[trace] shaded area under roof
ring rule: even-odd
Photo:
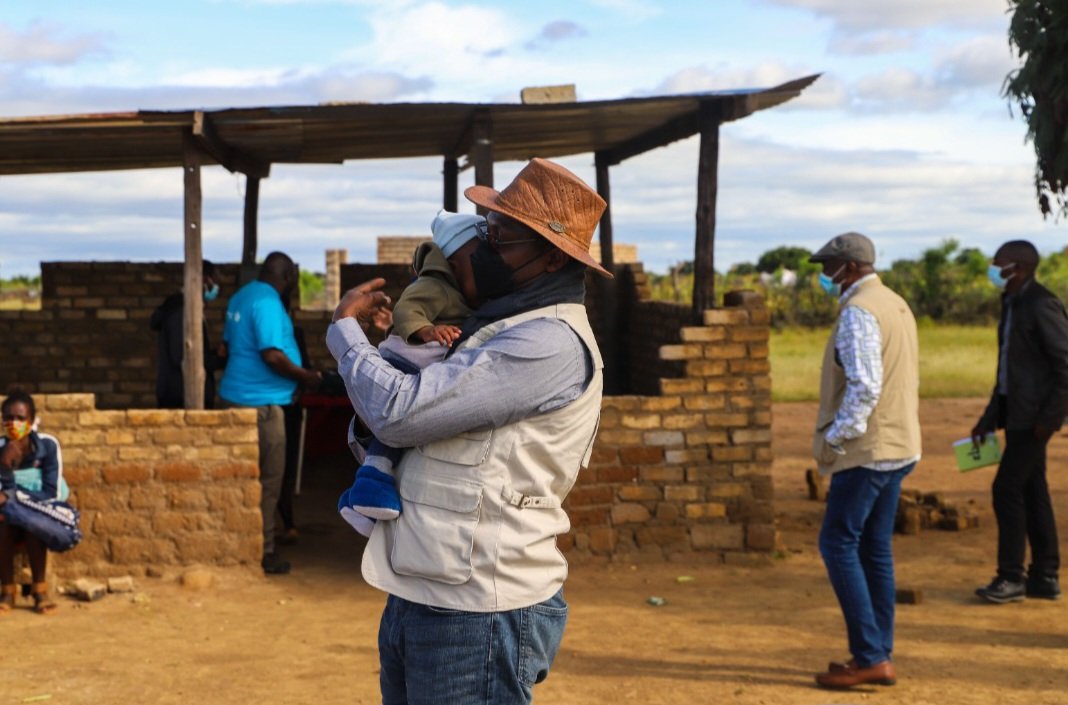
[[[590,152],[602,153],[611,164],[698,133],[701,115],[713,110],[721,122],[737,119],[795,98],[818,77],[814,74],[770,88],[615,100],[544,104],[364,103],[194,111],[155,111],[21,118],[0,120],[0,175],[132,169],[183,166],[183,137],[193,133],[208,157],[203,163],[219,162],[231,170],[264,176],[272,163],[340,163],[347,160],[439,156],[454,158],[470,153],[475,123],[491,124],[494,161],[525,160],[535,156],[551,158]]]

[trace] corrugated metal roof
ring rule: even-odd
[[[17,174],[128,169],[176,166],[183,164],[183,136],[202,124],[203,143],[216,146],[211,158],[235,165],[286,163],[339,163],[347,160],[436,156],[459,157],[468,152],[472,122],[488,119],[492,126],[494,160],[503,161],[617,150],[621,158],[697,133],[699,110],[715,110],[722,121],[734,120],[795,98],[819,76],[812,75],[770,88],[615,100],[548,104],[364,103],[194,111],[152,111],[0,120],[0,174]]]

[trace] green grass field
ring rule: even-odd
[[[988,396],[996,375],[997,336],[995,327],[975,327],[943,325],[926,325],[919,328],[921,398]],[[770,346],[773,401],[804,401],[817,399],[822,357],[830,329],[796,329],[772,332]]]

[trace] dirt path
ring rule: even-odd
[[[788,555],[763,566],[626,565],[574,567],[566,591],[572,610],[564,645],[549,680],[535,690],[536,702],[588,704],[734,703],[753,705],[838,703],[1040,705],[1068,704],[1068,600],[995,606],[978,604],[971,591],[991,578],[995,535],[988,497],[989,469],[960,476],[953,467],[948,444],[966,434],[980,406],[977,400],[937,400],[922,403],[926,451],[924,460],[905,486],[940,491],[958,503],[974,502],[983,523],[979,529],[956,533],[933,531],[896,539],[899,585],[923,590],[923,604],[899,607],[896,657],[901,678],[897,687],[849,693],[823,692],[812,687],[812,673],[831,659],[846,657],[844,628],[815,547],[822,505],[806,499],[803,477],[814,405],[778,405],[775,409],[775,476],[779,519]],[[251,571],[217,571],[215,588],[194,593],[180,588],[171,576],[138,581],[147,602],[113,596],[87,607],[62,599],[60,613],[44,619],[21,609],[0,619],[0,636],[6,644],[0,703],[215,703],[377,704],[375,629],[384,597],[360,581],[357,563],[362,546],[328,514],[310,517],[308,506],[330,506],[347,475],[321,468],[301,502],[307,517],[300,545],[290,550],[296,569],[293,575],[267,580]],[[1050,479],[1063,537],[1068,531],[1068,438],[1061,434],[1052,446]],[[644,602],[651,594],[665,597],[666,606],[653,608]]]

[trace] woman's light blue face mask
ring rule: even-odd
[[[834,281],[841,273],[845,268],[844,263],[834,274],[829,276],[821,272],[819,275],[819,282],[824,291],[829,295],[837,297],[841,295],[841,284]]]
[[[219,296],[219,288],[218,284],[213,283],[210,288],[206,288],[204,292],[204,301],[209,302],[213,301]]]
[[[1008,277],[1003,276],[1002,271],[1005,269],[1010,269],[1016,267],[1015,263],[1010,263],[1002,267],[992,263],[988,268],[988,277],[992,284],[999,289],[1004,289],[1014,273],[1010,273]]]

